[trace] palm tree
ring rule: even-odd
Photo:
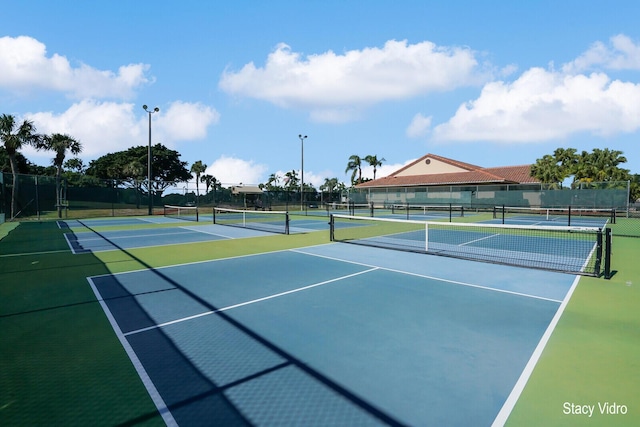
[[[209,188],[212,187],[212,184],[215,183],[215,177],[209,174],[205,174],[200,177],[200,182],[206,183],[205,184],[206,193],[210,192],[209,191]]]
[[[362,160],[358,155],[351,155],[347,166],[345,170],[345,173],[352,171],[351,180],[352,185],[360,183],[362,180],[362,174],[361,170]],[[356,173],[358,177],[357,182],[355,179]]]
[[[269,177],[269,178],[266,184],[266,187],[268,191],[275,191],[279,188],[278,186],[281,177],[275,173],[272,173]]]
[[[42,141],[42,136],[37,134],[33,122],[26,120],[18,126],[14,116],[3,114],[0,118],[0,138],[8,155],[13,177],[13,186],[11,204],[11,218],[15,217],[19,190],[18,167],[16,156],[19,150],[26,145],[32,145],[36,146]]]
[[[59,218],[62,218],[62,212],[63,194],[61,186],[61,179],[63,164],[68,150],[74,155],[78,155],[82,150],[82,146],[80,142],[68,135],[64,134],[55,133],[44,137],[42,143],[38,146],[47,150],[56,152],[53,163],[56,168],[56,204]]]
[[[321,194],[324,194],[325,192],[329,194],[329,198],[328,202],[334,201],[333,200],[333,195],[336,190],[338,187],[339,183],[338,178],[334,177],[335,178],[325,178],[325,179],[324,183],[320,186]]]
[[[285,182],[285,188],[287,191],[291,191],[293,189],[298,187],[299,185],[299,180],[297,172],[294,170],[285,173],[284,184]]]
[[[374,181],[376,179],[376,175],[377,167],[378,167],[382,166],[382,162],[387,160],[383,158],[379,160],[378,161],[377,155],[367,155],[364,159],[369,165],[373,167],[373,177]]]
[[[531,176],[537,178],[541,183],[548,184],[553,184],[554,187],[560,183],[567,177],[566,172],[558,163],[557,159],[554,156],[546,154],[541,159],[537,159],[535,164],[531,165]]]
[[[592,161],[595,174],[595,180],[599,182],[625,180],[629,180],[629,170],[623,169],[618,166],[622,163],[626,163],[627,159],[623,156],[623,152],[618,150],[611,150],[607,148],[603,149],[599,149],[595,148],[592,153]]]
[[[200,160],[197,160],[191,167],[190,173],[191,171],[191,173],[196,175],[196,188],[197,190],[196,205],[198,204],[197,202],[199,198],[199,187],[200,175],[206,171],[207,165],[205,164]]]

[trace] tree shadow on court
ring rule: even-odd
[[[90,278],[122,343],[132,360],[165,421],[173,419],[179,424],[192,425],[252,425],[257,422],[278,423],[286,416],[300,425],[305,424],[305,419],[318,423],[322,417],[344,423],[346,419],[375,424],[401,425],[398,421],[308,365],[189,289],[92,228],[83,224],[88,229],[146,268],[153,284],[152,289],[139,293],[132,293],[114,274]],[[143,294],[160,294],[169,292],[172,298],[188,299],[193,304],[199,306],[201,315],[207,316],[207,329],[191,328],[187,325],[169,325],[161,328],[137,298]],[[204,356],[194,360],[176,344],[176,334],[189,341],[192,346],[199,347]],[[276,388],[289,387],[290,402],[279,402],[278,408],[271,407]],[[134,425],[155,417],[157,413],[148,413],[130,419],[121,425]],[[297,406],[302,397],[313,400],[319,396],[320,400],[305,403],[316,407],[309,411]]]
[[[0,425],[114,425],[144,414],[154,414],[148,419],[151,424],[160,424],[162,421],[115,337],[101,307],[87,283],[86,277],[109,273],[107,266],[92,254],[72,256],[64,236],[65,230],[60,228],[56,222],[34,222],[22,222],[0,241],[0,365],[2,369],[0,376]]]

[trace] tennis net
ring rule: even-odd
[[[341,214],[352,215],[369,216],[373,216],[373,204],[359,203],[355,203],[351,202],[345,203],[330,202],[324,204],[328,215],[331,215],[332,213]]]
[[[246,228],[275,233],[289,234],[289,215],[287,211],[256,211],[221,208],[213,208],[213,222],[216,224]]]
[[[546,223],[570,226],[575,225],[593,226],[600,227],[609,223],[613,224],[616,222],[615,209],[560,207],[547,208],[541,207],[520,207],[496,206],[493,213],[494,219],[500,219],[503,224],[508,223]]]
[[[464,217],[464,206],[450,204],[442,205],[422,205],[410,204],[393,204],[391,207],[393,215],[401,215],[407,219],[418,218],[416,219],[435,218],[449,218],[450,222],[453,217]]]
[[[193,206],[189,207],[179,206],[165,205],[163,213],[165,217],[191,221],[199,221],[199,212],[198,208]]]
[[[494,224],[436,222],[382,218],[371,218],[341,215],[332,215],[330,223],[330,235],[332,241],[453,257],[486,262],[564,272],[584,275],[599,276],[604,259],[604,275],[608,278],[610,270],[610,233],[606,233],[608,238],[604,241],[605,233],[602,229],[593,227],[532,226]]]

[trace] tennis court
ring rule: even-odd
[[[233,214],[230,222],[220,221],[216,224],[206,224],[206,216],[201,223],[195,224],[172,218],[156,218],[152,221],[147,221],[143,218],[129,218],[57,221],[58,226],[62,229],[71,231],[64,235],[69,247],[73,254],[81,253],[131,249],[204,242],[225,239],[252,238],[271,235],[271,233],[282,233],[285,229],[285,220],[252,221],[243,221],[243,217]],[[328,230],[328,222],[324,219],[312,219],[301,217],[286,223],[287,234],[306,233],[321,230]],[[147,227],[153,224],[165,225],[162,227]]]
[[[602,383],[616,377],[615,393],[595,395],[600,399],[616,399],[628,406],[635,386],[628,371],[595,373],[592,346],[575,356],[557,355],[558,339],[549,353],[547,349],[579,288],[579,276],[533,268],[531,253],[547,254],[579,270],[593,266],[598,240],[582,240],[574,229],[560,238],[526,233],[523,241],[513,229],[490,225],[420,224],[420,230],[403,230],[416,224],[368,218],[312,218],[293,215],[289,235],[270,233],[232,224],[194,223],[168,218],[116,218],[22,225],[0,243],[0,262],[4,283],[16,283],[0,304],[0,319],[7,334],[2,354],[17,354],[6,373],[11,399],[0,412],[24,425],[47,419],[53,423],[134,424],[146,422],[173,425],[502,425],[515,413],[516,419],[559,419],[561,425],[574,420],[563,416],[561,404],[572,396],[563,383],[542,389],[542,394],[557,399],[539,409],[529,396],[540,392],[538,368],[543,353],[566,373],[583,363],[581,379],[569,385],[592,397],[588,373]],[[493,258],[519,249],[526,261],[519,267],[465,259],[475,248]],[[617,348],[603,339],[634,344],[605,329],[595,344],[599,355]],[[32,362],[10,349],[28,345],[23,331],[44,344],[40,349],[29,345]],[[587,277],[595,290],[604,293],[615,280]],[[628,275],[617,273],[616,292],[632,291]],[[38,251],[19,230],[33,230],[42,249]],[[56,384],[75,382],[68,395],[55,394]],[[444,257],[420,254],[459,249],[467,252]],[[619,316],[621,307],[633,305],[633,295],[609,310]],[[419,246],[421,250],[397,251],[397,241]],[[41,284],[19,278],[33,272],[41,275]],[[379,238],[395,240],[390,249],[379,245]],[[580,349],[574,335],[563,340]],[[395,224],[391,229],[379,226],[378,221]],[[527,241],[544,243],[527,250]],[[619,362],[636,354],[631,348]],[[367,241],[360,246],[339,241]],[[88,335],[83,324],[95,325]],[[600,306],[611,305],[603,297]],[[552,379],[560,375],[551,368]]]
[[[459,260],[446,260],[373,248],[352,251],[348,245],[334,244],[88,278],[89,282],[166,422],[190,425],[206,418],[215,424],[342,425],[490,425],[500,412],[576,280],[573,276],[531,270],[519,271],[516,283],[511,279],[516,272],[505,267]]]

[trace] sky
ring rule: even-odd
[[[495,1],[332,0],[138,1],[2,0],[0,19],[0,112],[33,121],[39,134],[64,133],[80,141],[85,165],[105,154],[149,143],[149,116],[142,105],[160,110],[151,115],[152,141],[178,151],[189,166],[199,159],[208,166],[206,172],[226,184],[259,184],[294,169],[299,174],[304,157],[304,181],[319,186],[329,177],[349,184],[351,174],[344,171],[351,155],[374,155],[383,160],[376,177],[385,176],[428,152],[484,167],[530,164],[559,147],[590,151],[597,147],[622,151],[628,162],[621,167],[640,174],[640,3],[636,0]],[[51,164],[52,154],[27,148],[21,151],[30,161],[43,166]],[[362,175],[373,178],[372,168],[366,166]]]

